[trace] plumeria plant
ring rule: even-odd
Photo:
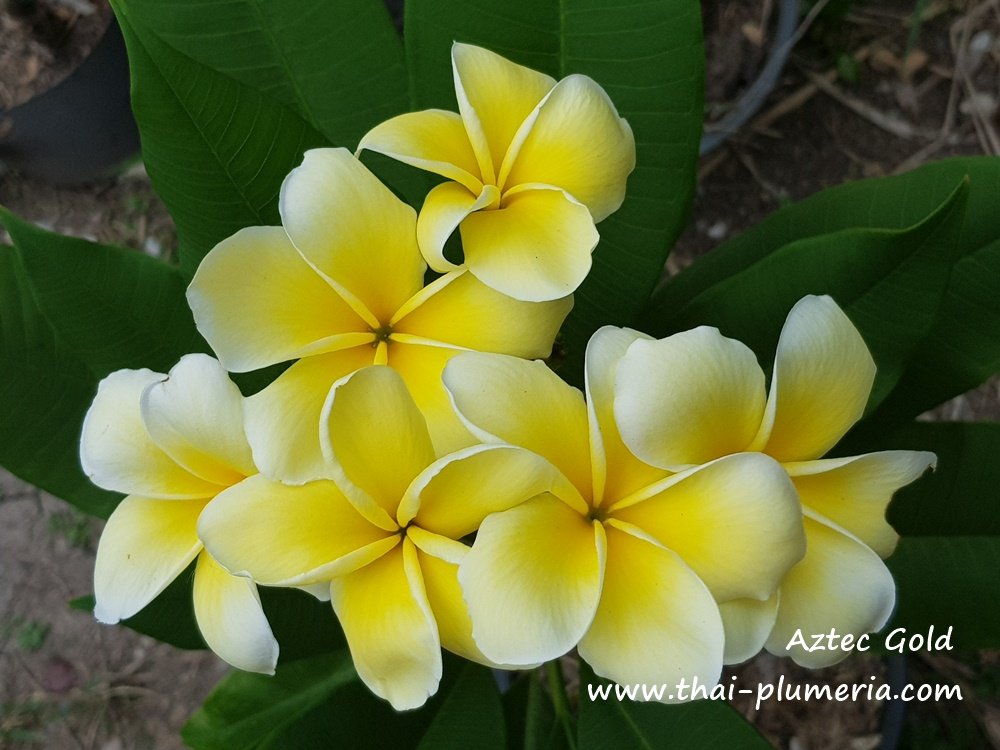
[[[183,648],[209,648],[234,667],[183,730],[192,748],[385,747],[701,747],[706,724],[720,747],[768,746],[723,700],[689,701],[671,689],[683,682],[717,686],[723,669],[767,651],[812,668],[836,663],[849,651],[809,648],[814,635],[860,638],[885,628],[952,628],[961,648],[1000,644],[1000,620],[987,607],[1000,554],[1000,516],[995,512],[1000,425],[916,422],[918,415],[1000,372],[1000,159],[946,160],[907,174],[834,187],[783,210],[662,282],[665,257],[684,226],[695,187],[704,67],[698,4],[692,0],[656,0],[628,6],[600,0],[408,0],[401,36],[379,0],[283,3],[111,0],[128,46],[144,162],[178,229],[177,263],[44,231],[0,209],[13,246],[0,249],[0,461],[9,470],[107,522],[97,553],[93,595],[72,604]],[[585,684],[667,685],[659,703],[591,701]]]

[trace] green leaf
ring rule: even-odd
[[[387,702],[374,696],[357,677],[347,649],[278,666],[275,677],[235,672],[220,682],[199,711],[189,720],[181,735],[194,750],[286,750],[326,750],[331,747],[360,748],[416,748],[423,737],[431,747],[490,747],[490,738],[499,747],[504,746],[502,718],[495,686],[488,687],[489,671],[445,654],[444,675],[438,692],[418,711],[395,712]],[[478,712],[474,718],[458,710],[460,706]],[[486,736],[486,731],[499,732],[496,739]],[[463,690],[473,691],[469,697],[460,695]]]
[[[700,325],[711,325],[752,347],[765,367],[770,367],[783,321],[794,303],[807,294],[831,294],[861,332],[879,367],[868,408],[880,402],[896,384],[915,348],[931,329],[943,298],[961,230],[968,187],[965,178],[932,213],[914,226],[903,229],[845,229],[793,241],[711,286],[679,308],[659,310],[663,315],[644,322],[649,332],[659,337]]]
[[[591,700],[586,691],[593,685],[608,685],[608,681],[597,679],[589,667],[581,664],[581,683],[579,733],[579,750],[632,750],[654,750],[668,747],[674,750],[713,748],[767,749],[771,747],[741,715],[722,700],[705,700],[669,705],[618,700],[612,685],[609,698]]]
[[[154,32],[158,39],[194,62],[233,79],[278,104],[289,107],[332,144],[354,148],[361,136],[377,123],[408,109],[408,87],[402,44],[383,3],[370,0],[298,0],[294,3],[241,0],[128,0],[126,13],[132,21]]]
[[[927,536],[903,538],[894,554],[886,562],[896,581],[898,593],[896,611],[888,628],[905,627],[909,633],[926,632],[932,624],[939,635],[954,626],[953,645],[962,650],[1000,647],[1000,609],[993,605],[996,592],[996,576],[1000,566],[1000,536]]]
[[[293,589],[257,587],[262,606],[274,636],[280,644],[279,665],[320,654],[328,653],[344,648],[346,641],[329,603],[320,601],[306,592]],[[207,649],[195,619],[192,590],[194,563],[170,583],[166,589],[136,615],[122,622],[123,626],[183,649]],[[91,595],[71,600],[70,606],[77,609],[93,612],[95,598]]]
[[[419,750],[464,750],[468,748],[503,750],[506,746],[504,716],[497,685],[489,670],[468,663],[462,670],[433,721],[418,746]]]
[[[96,391],[98,379],[94,372],[59,339],[39,309],[16,252],[11,248],[0,246],[0,412],[0,464],[24,480],[66,500],[83,511],[107,518],[122,496],[94,487],[79,466],[79,437],[83,418]]]
[[[100,244],[47,231],[22,220],[0,207],[0,224],[6,228],[18,250],[41,312],[53,327],[61,342],[86,364],[94,375],[102,377],[117,369],[146,367],[165,373],[184,354],[194,351],[207,351],[207,346],[198,333],[185,298],[186,280],[176,268],[136,251]]]
[[[984,382],[1000,370],[1000,245],[1000,238],[959,261],[953,269],[946,294],[933,328],[915,352],[907,369],[894,391],[871,419],[872,428],[881,428],[913,417]],[[970,215],[966,223],[974,223],[978,218]]]
[[[560,374],[576,384],[582,382],[582,361],[590,334],[604,324],[630,324],[660,276],[667,253],[686,222],[695,185],[695,171],[702,120],[703,53],[699,4],[691,0],[656,0],[624,6],[612,0],[513,0],[499,4],[490,0],[412,0],[407,3],[405,41],[414,107],[456,109],[448,50],[454,40],[482,45],[517,62],[558,77],[571,73],[586,73],[604,87],[636,136],[638,166],[629,179],[626,199],[621,209],[598,226],[602,239],[594,254],[594,268],[576,294],[576,304],[565,326],[568,360]]]
[[[883,441],[887,447],[934,451],[939,456],[936,471],[898,493],[889,508],[888,519],[903,536],[895,553],[886,561],[897,582],[898,596],[897,610],[890,627],[906,627],[910,633],[925,632],[931,624],[939,634],[954,625],[954,646],[966,649],[1000,646],[1000,610],[983,604],[992,600],[996,589],[996,572],[1000,567],[1000,508],[996,489],[1000,484],[1000,423],[916,423],[893,433]]]
[[[295,662],[279,667],[273,677],[237,671],[230,674],[218,684],[197,713],[192,716],[181,732],[184,741],[197,750],[231,750],[235,748],[253,748],[262,746],[342,689],[356,682],[357,678],[349,652],[341,651]]]
[[[275,637],[280,643],[279,665],[318,654],[328,653],[346,647],[346,639],[328,601],[320,601],[307,592],[295,589],[264,587],[258,588],[264,611]]]
[[[887,519],[903,536],[992,536],[1000,538],[1000,502],[996,493],[1000,483],[1000,423],[915,423],[879,440],[878,448],[924,450],[936,453],[938,460],[936,469],[914,484],[899,491],[888,509]]]
[[[777,250],[798,240],[852,228],[903,229],[918,223],[935,210],[950,196],[956,184],[969,176],[968,216],[976,218],[962,227],[957,244],[957,255],[963,256],[1000,238],[1000,212],[995,211],[996,197],[1000,189],[1000,157],[963,157],[940,161],[899,176],[871,179],[837,186],[820,192],[797,204],[781,209],[756,226],[724,243],[658,289],[644,314],[644,318],[666,320],[712,286],[746,269]]]
[[[567,742],[565,730],[556,718],[551,699],[540,682],[537,669],[519,675],[503,697],[503,705],[506,718],[508,746],[509,750],[567,750]]]
[[[216,243],[248,225],[278,225],[277,198],[282,181],[308,148],[327,144],[326,140],[292,107],[175,50],[158,36],[155,29],[145,27],[130,3],[114,0],[113,5],[127,44],[132,78],[132,103],[141,135],[144,162],[154,186],[173,216],[178,231],[182,269],[191,276],[202,258]]]

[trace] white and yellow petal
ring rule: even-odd
[[[476,441],[455,412],[442,381],[442,373],[448,361],[463,350],[432,342],[425,344],[408,342],[423,340],[418,337],[410,337],[400,333],[399,338],[406,341],[394,341],[388,348],[386,363],[402,377],[414,401],[425,419],[435,455],[440,456],[473,445]]]
[[[436,691],[442,674],[442,664],[437,626],[428,602],[415,547],[408,539],[402,544],[369,565],[331,581],[331,602],[343,629],[359,676],[375,694],[387,700],[397,710],[419,708]]]
[[[478,193],[482,186],[479,166],[460,115],[454,112],[432,109],[398,115],[375,126],[359,141],[358,152],[368,150],[380,153],[415,167],[435,173],[461,184],[467,192]]]
[[[98,545],[94,570],[95,616],[99,621],[112,624],[135,615],[167,587],[195,558],[203,548],[196,531],[198,517],[205,504],[205,500],[161,500],[130,496],[122,501],[109,518]]]
[[[788,315],[779,338],[765,418],[753,449],[764,451],[781,461],[801,461],[819,458],[837,443],[863,414],[875,377],[875,364],[861,335],[833,299],[827,296],[807,296],[797,302]]]
[[[359,337],[371,339],[367,324],[344,300],[299,254],[281,227],[249,227],[220,242],[202,261],[187,291],[187,296],[198,328],[229,371],[243,372],[310,355],[334,350],[359,343]]]
[[[414,519],[419,527],[452,539],[460,539],[476,530],[487,515],[505,510],[559,486],[561,477],[555,467],[539,455],[518,447],[503,445],[477,445],[445,456],[427,468],[412,484],[399,508],[399,522],[404,525]]]
[[[303,586],[325,581],[369,563],[398,544],[400,538],[393,531],[376,526],[357,512],[331,480],[320,480],[300,486],[285,485],[257,475],[221,493],[206,506],[198,523],[198,532],[207,549],[222,566],[233,574],[249,576],[264,585]]]
[[[393,322],[393,340],[406,341],[411,336],[445,343],[452,346],[486,352],[493,352],[528,358],[543,358],[549,356],[555,336],[573,305],[572,296],[545,302],[525,302],[511,298],[485,285],[469,272],[457,272],[441,277],[426,287],[398,312]]]
[[[899,536],[884,518],[887,507],[895,491],[914,481],[935,464],[937,458],[933,453],[920,451],[892,450],[847,458],[825,459],[785,465],[798,491],[802,504],[847,530],[885,559],[893,552]]]
[[[632,535],[611,521],[607,524],[607,562],[600,603],[592,623],[579,644],[580,655],[600,675],[621,684],[675,684],[685,678],[689,684],[694,680],[708,687],[716,683],[721,672],[724,634],[718,606],[701,580],[677,555],[647,537]]]
[[[698,464],[729,454],[746,450],[758,432],[765,406],[764,376],[752,351],[740,342],[723,336],[716,328],[701,327],[657,341],[638,340],[631,345],[619,365],[616,381],[615,413],[619,431],[626,445],[643,461],[667,469]]]
[[[261,472],[272,478],[289,483],[298,484],[327,476],[329,472],[320,448],[320,419],[324,403],[331,388],[338,379],[372,363],[377,349],[368,344],[299,360],[284,372],[273,382],[245,402],[245,427],[255,463]]]
[[[604,570],[605,540],[603,528],[550,495],[543,495],[509,510],[486,517],[479,530],[474,545],[459,566],[459,579],[473,625],[473,637],[481,652],[496,664],[531,665],[559,657],[575,646],[591,624],[600,598]]]
[[[588,209],[559,188],[534,184],[505,194],[499,209],[472,212],[460,225],[466,267],[484,284],[516,299],[535,302],[557,299],[572,294],[587,276],[592,264],[591,254],[600,239]]]
[[[596,224],[618,209],[624,200],[627,177],[635,168],[635,141],[629,124],[620,117],[606,92],[588,76],[573,74],[559,81],[519,132],[498,179],[504,189],[528,183],[543,183],[563,189],[588,208]]]
[[[193,474],[177,464],[150,436],[143,421],[140,405],[143,392],[150,386],[166,379],[166,375],[144,369],[140,370],[117,370],[99,382],[97,394],[85,417],[81,436],[80,459],[83,470],[93,483],[108,490],[148,497],[177,499],[210,497],[219,491],[219,486]]]
[[[355,311],[375,327],[388,321],[394,312],[422,286],[425,265],[417,247],[415,230],[416,214],[345,149],[322,148],[306,151],[302,164],[287,176],[281,188],[279,208],[284,228],[295,247],[320,274],[353,297],[349,300],[361,305]]]
[[[459,109],[480,164],[484,181],[493,182],[518,131],[540,102],[556,84],[555,80],[544,74],[512,62],[488,50],[468,44],[455,43],[452,48],[452,63]]]
[[[465,658],[491,666],[495,666],[479,650],[472,637],[472,624],[458,581],[458,565],[422,551],[418,549],[418,559],[429,605],[437,624],[442,647]]]
[[[461,265],[449,261],[444,254],[445,243],[465,218],[470,214],[490,206],[498,205],[500,200],[500,191],[494,185],[485,185],[477,192],[471,192],[466,186],[453,182],[447,182],[436,186],[430,190],[425,199],[417,219],[417,238],[421,253],[430,267],[441,274],[460,269]]]
[[[472,432],[483,442],[500,442],[522,447],[545,458],[558,468],[586,498],[591,491],[590,447],[588,437],[587,408],[581,393],[564,382],[542,362],[525,360],[503,355],[472,352],[458,355],[444,369],[444,383],[460,416]],[[587,506],[578,509],[585,514]]]
[[[243,396],[216,359],[204,354],[190,354],[181,358],[165,379],[151,384],[142,393],[140,405],[143,422],[151,438],[178,464],[197,476],[224,487],[232,485],[257,472],[244,431]]]
[[[794,487],[779,463],[762,454],[742,452],[672,476],[610,507],[612,516],[638,527],[677,554],[705,583],[718,601],[747,597],[764,600],[771,596],[786,573],[806,553],[801,510]]]
[[[808,550],[806,555],[786,576],[781,585],[777,618],[766,645],[767,651],[780,656],[789,656],[800,665],[813,668],[829,666],[845,658],[851,652],[839,649],[812,651],[799,644],[790,645],[798,630],[804,636],[807,647],[812,645],[811,635],[829,633],[833,628],[840,637],[849,634],[856,636],[880,630],[888,620],[895,602],[895,587],[891,574],[875,552],[855,538],[830,524],[807,516],[805,522]]]
[[[395,518],[399,504],[411,483],[436,458],[425,420],[399,374],[389,367],[373,366],[361,370],[338,382],[331,391],[323,410],[322,420],[324,427],[321,437],[324,455],[333,470],[332,476],[344,492],[363,512],[374,503],[390,517]]]
[[[776,591],[772,597],[764,601],[749,598],[735,599],[719,604],[719,610],[722,617],[725,633],[724,664],[735,664],[743,662],[753,657],[762,650],[772,630],[776,620],[779,601],[779,595]]]
[[[622,442],[614,416],[614,385],[620,360],[633,342],[640,339],[649,340],[648,336],[632,329],[606,326],[594,333],[587,345],[585,372],[591,451],[593,463],[595,503],[605,506],[663,478],[667,472],[640,461]]]
[[[194,611],[199,629],[207,645],[222,659],[233,666],[246,671],[268,674],[274,674],[279,649],[263,611],[255,584],[247,578],[230,575],[203,550],[196,564],[193,588]]]

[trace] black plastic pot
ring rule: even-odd
[[[20,105],[0,114],[0,164],[29,176],[60,185],[76,185],[106,176],[139,151],[139,136],[130,106],[129,69],[124,40],[113,16],[104,34],[91,53],[75,71],[57,85]]]

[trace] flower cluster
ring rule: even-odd
[[[249,227],[218,244],[204,259],[187,292],[196,323],[218,358],[188,354],[167,374],[125,369],[106,377],[86,418],[81,443],[82,466],[96,484],[128,495],[111,517],[100,542],[95,575],[96,616],[107,623],[135,615],[196,559],[193,596],[198,624],[210,648],[239,668],[273,673],[279,650],[262,610],[256,586],[297,587],[332,603],[362,681],[399,710],[420,706],[438,689],[444,649],[494,668],[528,668],[577,648],[598,674],[622,683],[661,683],[684,677],[714,683],[724,663],[747,659],[762,648],[782,654],[795,628],[858,634],[882,627],[894,603],[894,584],[882,562],[897,538],[883,518],[891,494],[933,465],[933,454],[904,451],[822,459],[864,412],[875,366],[857,330],[829,297],[805,297],[791,311],[781,334],[769,390],[753,352],[709,327],[655,340],[630,329],[604,327],[586,349],[586,395],[563,382],[543,363],[589,265],[599,222],[621,205],[635,156],[631,131],[600,87],[584,75],[553,80],[479,48],[455,44],[453,60],[459,114],[435,110],[402,115],[375,127],[359,145],[446,177],[428,195],[418,216],[343,148],[310,150],[280,188],[281,227]],[[246,398],[226,375],[292,361],[270,385]],[[445,258],[445,241],[458,228],[464,258]],[[793,648],[791,657],[809,666],[824,663]],[[426,264],[441,275],[425,284]]]

